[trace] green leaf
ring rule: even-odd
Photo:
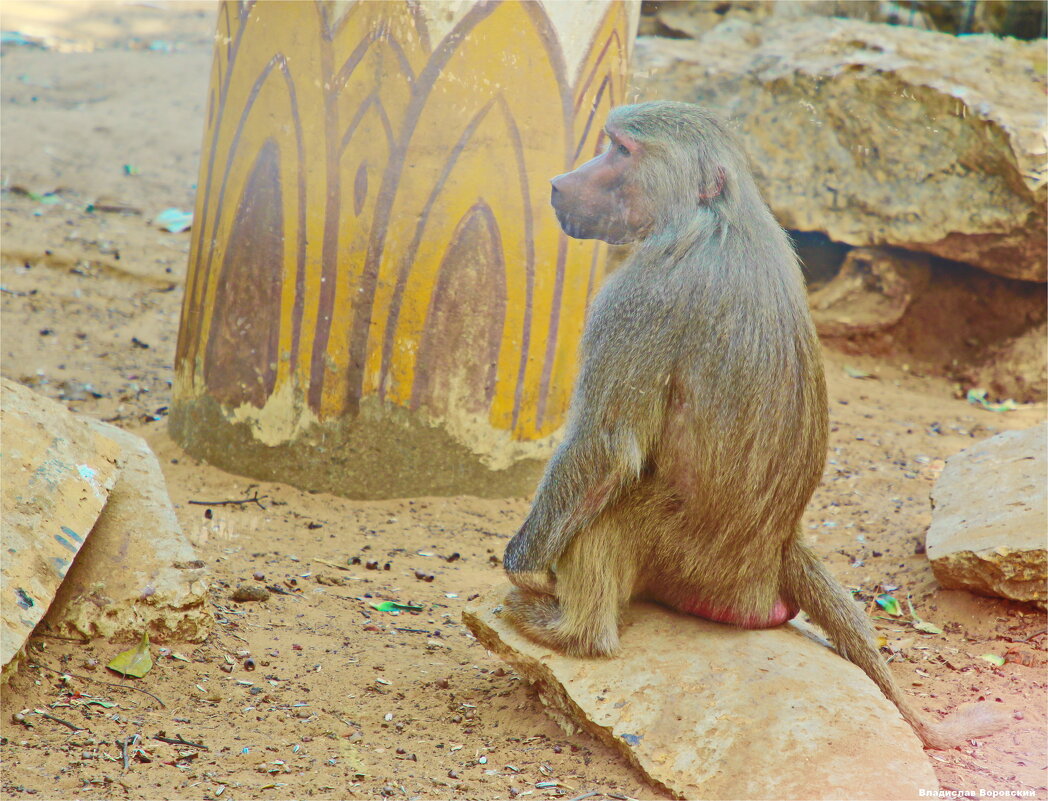
[[[845,374],[852,378],[859,379],[875,378],[874,375],[866,371],[845,364],[844,369]]]
[[[80,702],[81,704],[86,705],[97,705],[107,709],[115,707],[117,705],[115,703],[96,699],[85,699]]]
[[[901,617],[902,611],[897,600],[889,594],[882,594],[876,598],[876,604],[893,617]]]
[[[405,610],[408,611],[424,611],[424,606],[399,603],[394,601],[384,601],[379,603],[372,603],[371,607],[378,611],[388,612]]]
[[[998,667],[1000,667],[1004,665],[1006,661],[1004,657],[996,655],[991,653],[992,654],[984,654],[980,656],[980,658]]]
[[[143,631],[142,637],[138,645],[119,654],[108,663],[107,667],[112,670],[125,676],[141,678],[152,668],[153,662],[150,654],[148,633]]]
[[[927,621],[922,620],[918,618],[914,620],[912,624],[914,628],[920,631],[931,634],[942,634],[943,630],[939,627]]]

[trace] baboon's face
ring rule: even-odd
[[[650,219],[641,202],[634,176],[640,161],[644,155],[642,146],[627,135],[611,127],[605,130],[609,143],[604,152],[572,171],[552,178],[551,202],[563,231],[569,236],[580,239],[597,239],[612,244],[623,244],[636,240],[650,224]]]

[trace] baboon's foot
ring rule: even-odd
[[[517,629],[531,639],[567,655],[581,657],[600,657],[612,655],[618,648],[617,620],[605,621],[586,619],[563,608],[556,597],[543,594],[537,595],[515,587],[507,596],[503,604],[503,613]]]

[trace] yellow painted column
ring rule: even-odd
[[[357,497],[463,493],[482,495],[530,493],[566,413],[587,303],[602,279],[606,245],[565,238],[549,207],[549,179],[592,157],[603,146],[602,123],[610,107],[622,104],[639,3],[633,0],[458,2],[224,2],[220,7],[186,289],[178,342],[171,433],[189,452],[234,472]]]

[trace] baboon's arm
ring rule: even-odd
[[[572,420],[565,440],[555,452],[538,487],[531,511],[519,531],[509,544],[504,557],[504,567],[510,574],[548,572],[577,533],[588,526],[634,482],[638,480],[649,458],[650,449],[664,417],[666,380],[640,383],[636,381],[614,387],[600,386],[601,381],[591,381],[585,376],[580,380],[572,408]]]

